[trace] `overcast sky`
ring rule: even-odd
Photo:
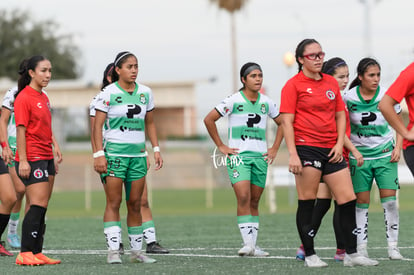
[[[198,102],[203,102],[199,109],[199,116],[203,117],[211,108],[232,91],[230,40],[230,23],[228,14],[206,0],[119,0],[115,1],[97,0],[0,0],[0,9],[22,9],[30,12],[34,20],[52,19],[61,25],[60,32],[73,34],[82,54],[79,61],[84,73],[81,78],[86,81],[99,82],[105,65],[112,61],[118,52],[128,50],[137,55],[140,67],[139,82],[166,81],[199,81],[197,87]],[[296,72],[296,65],[289,70],[283,63],[283,55],[289,51],[294,52],[296,45],[304,38],[315,38],[320,42],[328,58],[338,56],[344,58],[350,66],[351,79],[355,77],[355,69],[359,60],[366,56],[364,33],[366,23],[364,16],[364,6],[360,0],[250,0],[244,9],[236,14],[239,67],[250,60],[261,64],[264,71],[264,85],[271,97],[278,103],[281,88],[289,76]],[[414,0],[364,0],[371,3],[371,20],[372,54],[382,65],[382,84],[387,87],[401,70],[414,59],[414,21],[413,16]],[[212,84],[203,81],[213,76],[218,79]]]

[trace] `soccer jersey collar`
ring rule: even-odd
[[[129,95],[135,95],[137,93],[138,87],[138,83],[135,82],[135,87],[133,92],[131,93],[133,94],[131,94],[125,90],[119,85],[118,81],[114,83],[116,84],[115,85],[122,91]]]
[[[31,86],[27,85],[25,89],[27,92],[28,93],[32,95],[41,95],[45,92],[41,91],[40,92],[32,88]]]
[[[303,79],[303,80],[310,81],[319,82],[323,80],[324,80],[324,75],[321,73],[320,72],[321,78],[317,80],[306,76],[303,72],[302,69],[299,73],[299,77]]]
[[[370,104],[371,103],[375,102],[376,99],[378,95],[380,90],[380,86],[377,87],[375,94],[372,99],[368,102],[363,98],[360,92],[360,87],[359,84],[356,88],[356,92],[358,97],[362,103]]]
[[[245,95],[241,89],[240,92],[242,96],[245,100],[247,102],[253,105],[254,105],[258,102],[260,101],[260,92],[258,92],[258,96],[254,104],[252,101],[248,100],[246,96]]]

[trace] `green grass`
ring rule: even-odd
[[[272,254],[270,258],[242,258],[235,256],[241,245],[241,238],[237,227],[235,214],[236,204],[232,189],[216,189],[213,196],[213,207],[206,208],[205,192],[201,190],[154,190],[152,208],[158,236],[162,244],[171,249],[171,255],[156,255],[157,263],[150,265],[128,263],[128,255],[123,255],[123,265],[109,265],[105,263],[106,257],[105,252],[106,248],[102,225],[102,217],[105,200],[103,192],[92,192],[91,210],[85,210],[84,196],[83,192],[62,192],[53,194],[47,216],[47,232],[45,240],[45,253],[62,259],[62,264],[57,266],[23,267],[14,265],[14,257],[0,257],[0,274],[159,274],[336,274],[414,274],[414,239],[412,233],[414,226],[413,214],[414,208],[414,186],[403,186],[400,195],[400,241],[401,253],[408,259],[404,261],[391,261],[386,258],[387,254],[382,210],[378,202],[372,202],[370,213],[369,250],[370,256],[380,261],[379,267],[344,268],[341,263],[335,263],[332,258],[335,244],[332,227],[332,212],[328,213],[315,240],[317,253],[330,265],[323,269],[311,269],[303,267],[303,262],[295,261],[294,256],[297,248],[300,243],[296,229],[295,221],[296,201],[291,202],[292,194],[289,188],[277,188],[278,213],[270,215],[266,202],[266,194],[264,194],[261,210],[259,245]],[[123,218],[123,243],[128,244],[125,220]],[[121,211],[125,218],[125,206]]]

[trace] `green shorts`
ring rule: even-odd
[[[350,166],[351,176],[355,193],[358,193],[371,190],[374,178],[379,189],[390,189],[395,190],[399,189],[398,172],[398,162],[390,162],[391,156],[385,158],[370,160],[364,160],[364,164],[358,168],[356,159],[350,158]]]
[[[101,178],[103,183],[105,183],[105,178],[108,176],[120,178],[125,182],[131,182],[143,178],[147,173],[147,161],[146,157],[128,157],[110,156],[106,155],[107,163],[108,161],[107,173],[101,174]]]
[[[263,156],[253,157],[240,155],[236,155],[231,157],[231,159],[227,159],[227,169],[230,180],[233,185],[238,182],[247,180],[252,184],[256,185],[260,187],[265,188],[267,173],[267,169],[268,165]]]

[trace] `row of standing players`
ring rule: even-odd
[[[295,55],[298,66],[298,74],[288,80],[282,90],[280,111],[269,97],[260,93],[263,77],[262,69],[255,63],[247,63],[241,68],[240,77],[243,86],[238,92],[227,97],[205,117],[204,122],[213,141],[222,154],[228,156],[227,169],[237,200],[237,219],[244,246],[237,252],[241,256],[266,256],[270,254],[256,245],[259,226],[259,202],[266,180],[267,167],[273,161],[284,136],[289,154],[289,172],[294,173],[298,199],[296,218],[297,229],[302,243],[295,258],[303,261],[306,267],[324,267],[328,265],[318,257],[314,248],[314,239],[324,216],[330,207],[332,198],[336,201],[333,222],[337,246],[334,260],[343,262],[344,266],[378,266],[378,261],[369,258],[367,250],[368,236],[368,210],[370,202],[370,193],[374,178],[378,186],[383,209],[389,258],[393,260],[403,259],[398,247],[399,217],[396,195],[399,186],[397,168],[402,148],[407,163],[413,172],[414,157],[410,153],[414,132],[410,130],[414,120],[414,102],[409,95],[414,92],[412,73],[414,65],[405,70],[387,91],[379,86],[381,66],[374,58],[363,58],[357,66],[357,76],[348,90],[341,95],[348,83],[349,75],[347,64],[340,58],[333,58],[324,63],[325,54],[319,42],[313,39],[305,39],[298,44]],[[270,149],[266,145],[266,120],[268,116],[279,125],[274,142]],[[229,138],[228,145],[223,142],[217,130],[216,120],[228,115]],[[410,114],[410,123],[407,130],[403,123],[399,103],[405,95]],[[391,126],[397,130],[396,141]]]
[[[50,106],[47,95],[44,90],[51,77],[51,62],[44,57],[40,56],[34,56],[23,61],[20,66],[19,71],[20,76],[18,86],[11,89],[7,92],[4,98],[0,123],[2,154],[3,159],[0,163],[0,183],[2,191],[0,195],[0,238],[8,223],[9,228],[7,238],[9,245],[13,248],[21,250],[16,259],[16,265],[33,265],[58,264],[62,261],[47,257],[42,252],[44,235],[46,226],[44,221],[48,202],[52,193],[55,175],[58,171],[58,165],[63,159],[58,145],[52,134]],[[148,204],[147,192],[145,178],[138,183],[130,182],[125,182],[125,189],[127,193],[128,218],[127,224],[142,214],[142,222],[138,229],[128,227],[128,232],[141,232],[140,236],[130,239],[133,234],[129,234],[130,241],[135,244],[131,252],[131,261],[151,263],[156,261],[144,255],[141,250],[143,238],[147,244],[146,253],[169,254],[169,250],[161,246],[157,240],[152,214]],[[114,182],[110,183],[102,177],[103,184],[107,199],[107,204],[104,217],[104,231],[110,252],[116,237],[118,245],[116,251],[116,255],[108,253],[108,263],[121,263],[119,255],[124,254],[120,228],[119,207],[122,196],[122,182]],[[22,238],[21,242],[17,231],[22,201],[26,193],[26,200],[25,217],[22,224]],[[103,88],[110,84],[113,74],[118,74],[112,62],[104,72]],[[129,53],[120,53],[117,57],[117,65],[122,68],[127,59],[136,60],[135,56]],[[0,242],[0,256],[14,256],[5,247],[5,242]],[[157,169],[162,168],[162,159],[159,151],[156,161]],[[91,110],[91,125],[94,126],[95,118],[94,106]],[[119,229],[117,236],[109,236],[115,227]],[[95,151],[95,143],[92,139],[92,147]],[[155,134],[154,147],[158,142]],[[135,80],[137,72],[137,66],[135,66]],[[118,83],[123,82],[118,75]],[[145,169],[140,175],[147,173]],[[149,162],[144,166],[149,168]],[[120,159],[115,159],[116,164]],[[115,221],[110,220],[115,216]],[[136,243],[141,245],[137,248]]]
[[[306,39],[299,44],[296,51],[299,73],[287,82],[282,92],[280,112],[270,98],[259,94],[263,78],[260,66],[254,63],[248,63],[243,66],[240,73],[243,89],[226,99],[207,115],[204,121],[208,131],[220,151],[229,157],[227,168],[237,199],[237,211],[238,223],[244,245],[239,251],[240,256],[265,256],[270,255],[256,245],[259,226],[258,206],[266,178],[267,165],[272,163],[284,135],[289,152],[289,169],[295,176],[298,194],[297,227],[303,246],[305,265],[312,267],[327,266],[314,252],[313,238],[317,230],[313,218],[324,211],[317,211],[320,200],[316,200],[321,178],[329,188],[325,195],[333,194],[338,210],[338,226],[343,237],[344,265],[378,265],[377,261],[369,259],[363,250],[357,251],[357,243],[362,244],[354,233],[358,231],[356,209],[360,208],[367,213],[368,204],[354,192],[348,167],[342,155],[342,147],[348,143],[351,154],[350,162],[352,176],[357,172],[352,170],[362,166],[367,162],[346,139],[345,131],[346,125],[345,110],[337,80],[321,72],[324,54],[319,43],[312,39]],[[144,128],[147,132],[154,151],[155,169],[160,169],[163,163],[151,111],[155,108],[150,88],[136,82],[138,63],[133,53],[123,52],[116,56],[111,76],[113,82],[99,94],[94,104],[96,113],[93,130],[94,168],[101,174],[107,199],[104,220],[104,230],[109,250],[107,262],[120,264],[121,232],[119,212],[123,184],[127,194],[127,221],[132,260],[140,262],[155,262],[141,252],[143,232],[140,200],[145,193],[145,177],[148,167]],[[25,187],[28,209],[23,221],[21,251],[16,259],[16,264],[27,265],[56,264],[61,262],[41,254],[45,225],[44,220],[56,170],[53,155],[53,149],[58,163],[63,158],[52,133],[49,101],[42,89],[47,86],[51,76],[51,65],[47,58],[36,56],[29,59],[20,71],[18,93],[26,96],[19,96],[13,106],[17,128],[16,141],[18,152],[15,157],[16,170]],[[414,134],[402,124],[393,108],[406,95],[408,100],[412,87],[404,71],[389,90],[380,106],[390,124],[407,140],[412,140]],[[358,72],[359,83],[355,89],[360,102],[373,103],[378,99],[379,89],[373,96],[363,89],[365,78],[376,78],[378,87],[379,73],[367,73],[369,69],[379,69],[379,64],[374,62]],[[276,123],[284,126],[278,128],[274,144],[268,150],[265,140],[266,116],[270,116]],[[229,115],[229,146],[224,144],[218,134],[215,123],[220,117]],[[6,225],[15,200],[12,195],[2,192],[1,223]],[[389,163],[396,163],[399,141],[394,147],[383,148],[382,152],[388,153]],[[105,120],[110,127],[128,122],[132,130],[121,134],[118,127],[105,129],[105,141],[102,135]],[[358,118],[368,124],[381,114],[370,108],[370,116]],[[395,239],[389,243],[391,250],[399,253],[388,256],[401,259]],[[395,204],[395,197],[389,194],[383,202],[384,208]],[[14,190],[10,180],[1,180],[2,190]],[[3,148],[10,147],[3,135],[0,141]],[[396,220],[396,230],[398,238],[398,211],[390,219]],[[2,154],[6,163],[11,163],[11,155]],[[371,187],[367,180],[360,183],[361,188]],[[357,137],[372,137],[377,135],[371,132]],[[385,186],[385,192],[394,192],[398,187],[389,188]],[[35,110],[37,115],[33,118],[28,110]],[[32,141],[40,136],[40,146]],[[391,172],[385,171],[385,178],[391,177]],[[342,66],[335,64],[332,73]],[[1,174],[2,179],[8,177],[7,172]],[[409,110],[414,107],[407,99]],[[410,113],[410,126],[413,120]]]

